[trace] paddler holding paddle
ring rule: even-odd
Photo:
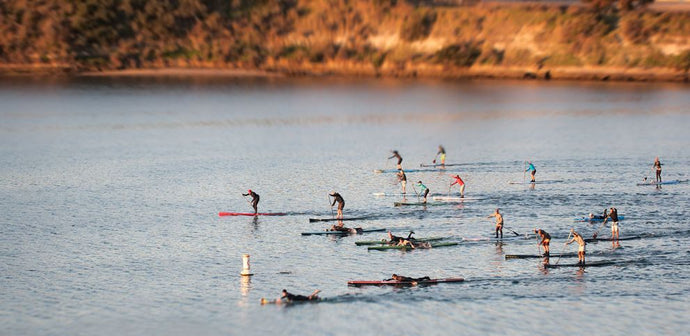
[[[441,145],[438,146],[438,151],[436,155],[437,158],[440,154],[440,162],[442,166],[445,166],[445,162],[446,156],[445,148]],[[435,164],[436,162],[436,158],[431,162]]]
[[[658,157],[658,155],[655,159],[653,166],[654,171],[655,169],[656,178],[656,182],[658,183],[662,182],[661,175],[662,170],[660,161]]]
[[[496,234],[495,238],[499,238],[499,231],[501,240],[503,237],[503,225],[504,223],[502,214],[500,214],[500,209],[496,208],[495,212],[487,217],[488,218],[495,217],[496,219],[496,228],[495,230]]]
[[[335,205],[336,201],[338,204],[337,210],[337,214],[336,218],[341,219],[343,218],[343,210],[345,203],[345,202],[342,196],[338,193],[334,191],[332,191],[329,195],[333,197],[333,200],[331,204],[331,207]]]
[[[458,184],[460,188],[461,199],[462,198],[464,198],[465,183],[464,182],[457,173],[456,175],[452,176],[454,178],[454,182],[451,183],[449,188],[456,184]]]
[[[406,194],[406,187],[407,179],[406,175],[402,169],[401,168],[397,174],[397,175],[399,183],[401,183],[402,189],[402,194]]]
[[[573,242],[577,242],[579,246],[578,253],[578,264],[581,265],[585,265],[585,256],[586,252],[585,251],[586,243],[583,237],[578,233],[573,230],[575,229],[571,229],[571,233],[573,237],[571,240],[566,243],[566,245],[568,245]]]
[[[427,197],[430,191],[422,182],[421,180],[417,182],[417,186],[420,187],[420,195],[424,196],[423,197],[423,203],[427,204]]]
[[[532,161],[528,161],[528,166],[525,172],[530,172],[531,181],[529,182],[535,182],[535,179],[536,169],[532,163],[530,162]]]
[[[534,231],[541,239],[541,240],[538,244],[539,247],[543,246],[544,248],[544,252],[543,257],[548,257],[550,253],[549,250],[549,246],[551,238],[550,234],[545,231],[541,229],[536,229],[535,227]]]
[[[611,219],[611,227],[612,233],[611,240],[618,240],[619,238],[619,230],[618,223],[619,225],[619,220],[617,212],[617,208],[611,207],[604,221],[604,223],[609,219]]]
[[[251,203],[250,203],[254,210],[254,212],[255,216],[258,212],[258,205],[260,198],[260,196],[254,192],[250,189],[249,189],[247,194],[242,194],[244,197],[249,196],[253,197],[252,198],[252,199]]]
[[[397,158],[398,159],[396,168],[399,170],[403,169],[402,168],[401,164],[403,160],[403,159],[397,150],[392,150],[393,155],[387,159]]]

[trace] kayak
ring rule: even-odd
[[[545,264],[544,266],[548,268],[569,267],[589,267],[606,266],[615,265],[616,263],[612,261],[597,261],[593,262],[588,262],[583,265],[577,263],[573,264]]]
[[[385,228],[365,229],[359,228],[350,228],[346,231],[341,231],[337,230],[335,231],[329,230],[310,232],[302,232],[301,235],[338,235],[355,234],[359,234],[373,232],[378,232],[385,231]]]
[[[443,278],[441,279],[435,279],[416,281],[405,281],[385,280],[375,281],[358,280],[348,281],[348,285],[353,286],[364,286],[369,285],[380,286],[384,285],[401,286],[405,286],[424,285],[428,284],[449,283],[463,282],[465,278]]]
[[[365,216],[363,217],[348,217],[340,219],[334,218],[309,218],[309,222],[319,222],[338,221],[348,221],[359,220],[370,219],[373,217],[369,216]]]
[[[366,249],[371,250],[380,250],[380,251],[393,249],[402,250],[414,250],[410,246],[392,245],[383,245],[381,246],[371,246]],[[456,242],[446,242],[444,243],[438,243],[430,244],[430,247],[419,246],[415,248],[414,249],[423,249],[436,248],[440,247],[455,246],[459,244]]]
[[[578,218],[574,218],[574,221],[579,222],[601,222],[605,219],[601,218],[597,218],[582,217]],[[624,219],[626,217],[622,215],[619,215],[618,217],[619,221]]]
[[[690,181],[686,179],[687,180],[673,180],[658,182],[653,181],[647,182],[638,183],[635,185],[640,186],[652,185],[654,186],[663,185],[667,185],[683,183]]]
[[[285,213],[251,213],[231,212],[219,212],[219,216],[283,216],[288,215]]]
[[[612,237],[608,237],[606,238],[586,238],[585,241],[586,242],[608,241],[613,241]],[[641,236],[628,236],[626,237],[621,237],[616,240],[632,240],[641,239]]]
[[[389,241],[386,239],[381,239],[381,240],[359,241],[358,241],[354,243],[358,246],[367,245],[380,245],[389,244]],[[447,238],[445,237],[430,237],[428,238],[415,238],[414,241],[421,242],[426,242],[437,241],[442,240]]]

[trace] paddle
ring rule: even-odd
[[[567,241],[564,245],[564,246],[561,252],[560,253],[558,258],[555,264],[557,265],[560,260],[561,257],[565,249],[565,248],[568,244],[568,242]],[[572,234],[572,230],[569,234],[568,238],[566,240],[568,241],[570,238]]]
[[[328,195],[328,203],[330,206],[331,211],[332,215],[332,218],[336,218],[335,217],[333,210],[333,205],[331,201],[331,195]]]
[[[540,238],[538,234],[535,234],[535,239],[537,240],[538,254],[538,255],[542,255],[541,250],[541,246],[539,238]]]
[[[417,197],[417,201],[419,202],[420,195],[419,194],[416,190],[415,185],[413,182],[412,186],[415,193]]]
[[[243,199],[245,199],[245,201],[249,204],[252,209],[252,211],[254,210],[253,206],[252,206],[250,201],[246,198],[246,195],[245,197],[243,193]]]
[[[592,237],[594,239],[596,239],[598,234],[599,230],[606,224],[608,217],[606,217],[603,222],[601,226],[599,226],[599,227],[595,232]]]
[[[522,236],[511,229],[507,228],[504,226],[503,228],[507,230],[512,232],[515,236]]]
[[[450,197],[452,183],[449,184],[448,193],[448,197]]]
[[[526,173],[527,161],[523,161],[523,184],[525,183],[526,175]]]

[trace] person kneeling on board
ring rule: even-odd
[[[544,248],[544,252],[543,257],[548,257],[550,253],[549,250],[549,246],[551,237],[550,234],[545,231],[541,229],[536,229],[535,227],[534,231],[541,239],[541,240],[538,244],[539,247],[543,246]]]
[[[403,276],[398,275],[396,274],[392,274],[392,276],[390,279],[386,279],[383,281],[391,281],[408,282],[412,282],[427,281],[431,280],[431,278],[427,276],[426,276],[419,278],[414,278]]]
[[[260,198],[261,197],[250,189],[247,194],[241,194],[244,196],[250,196],[252,197],[251,206],[252,206],[254,210],[254,214],[257,214],[258,212],[258,205]]]
[[[579,246],[578,253],[578,264],[583,265],[585,265],[585,256],[586,252],[585,251],[586,243],[583,237],[578,233],[573,230],[575,229],[571,229],[571,233],[573,237],[570,241],[565,244],[568,245],[573,242],[577,242]]]

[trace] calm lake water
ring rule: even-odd
[[[88,78],[71,80],[0,80],[0,322],[2,335],[193,335],[243,334],[368,335],[386,333],[501,335],[567,334],[634,335],[682,335],[687,328],[690,303],[690,184],[636,186],[644,176],[651,177],[654,156],[661,157],[664,180],[690,179],[690,85],[653,84],[473,81],[341,81],[320,79]],[[578,223],[572,219],[613,206],[626,218],[620,223],[622,236],[642,236],[632,241],[588,243],[588,261],[616,261],[611,267],[545,269],[539,259],[504,260],[506,254],[537,254],[536,239],[468,242],[463,238],[490,238],[495,224],[487,217],[498,206],[504,212],[507,237],[542,228],[553,235],[551,264],[562,251],[575,252],[576,245],[563,246],[571,227],[588,237],[601,228],[598,224]],[[354,245],[354,241],[384,238],[385,232],[344,237],[302,236],[300,232],[324,230],[330,223],[310,223],[307,219],[332,217],[328,191],[338,190],[346,200],[345,216],[371,216],[345,225],[388,229],[401,236],[413,229],[418,237],[444,236],[460,245],[428,250],[378,252]],[[447,194],[451,173],[459,173],[467,183],[466,194],[481,200],[421,207],[393,207],[400,197],[375,197],[371,193],[400,191],[393,173],[375,174],[374,169],[393,169],[390,150],[399,149],[410,181],[422,180],[434,193]],[[417,277],[465,277],[465,283],[406,288],[348,287],[347,280],[381,280],[394,273]],[[260,297],[276,298],[282,289],[305,295],[318,288],[326,302],[288,306],[260,306]],[[261,195],[260,211],[288,212],[282,217],[218,217],[220,211],[251,211],[241,194],[251,188]],[[441,171],[420,170],[420,163],[431,163],[440,143],[448,150],[447,162],[464,164]],[[532,185],[508,184],[523,181],[524,160],[531,160],[538,170],[537,179],[557,182]],[[241,278],[242,253],[250,253],[253,278]],[[577,260],[563,256],[559,264],[572,264]],[[611,235],[607,224],[599,236]]]

